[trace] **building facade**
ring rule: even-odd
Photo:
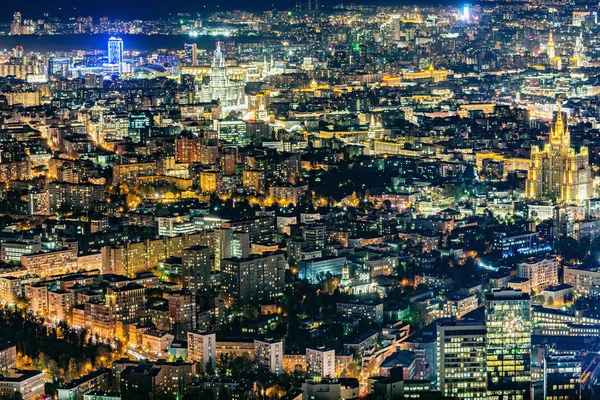
[[[582,147],[578,153],[571,145],[569,129],[563,115],[560,100],[556,119],[551,129],[549,143],[542,149],[534,145],[531,150],[531,159],[526,186],[526,197],[533,199],[546,197],[555,198],[564,203],[580,203],[592,197],[593,191],[591,170],[589,164],[589,156],[587,147]]]
[[[487,375],[488,399],[492,400],[501,399],[511,399],[516,400],[529,398],[531,379],[531,308],[529,296],[521,292],[510,289],[495,289],[486,298],[485,322],[486,326],[486,371]]]

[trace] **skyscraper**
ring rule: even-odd
[[[108,42],[108,64],[113,65],[118,65],[119,72],[122,72],[123,54],[123,42],[121,38],[115,37],[111,37]]]
[[[13,20],[11,24],[10,33],[12,35],[20,35],[21,33],[22,21],[22,17],[20,12],[15,12],[13,15]]]
[[[531,312],[529,296],[519,291],[511,289],[494,289],[491,294],[486,297],[486,364],[488,395],[489,400],[510,400],[529,399],[531,376]]]
[[[228,74],[228,70],[221,47],[221,43],[217,42],[216,50],[215,50],[210,72],[208,74],[208,82],[202,85],[199,95],[199,101],[206,103],[216,100],[220,101],[222,106],[222,110],[225,115],[231,112],[241,112],[246,110],[246,105],[244,89],[245,84],[244,81],[231,80]]]
[[[589,155],[587,147],[581,147],[578,153],[571,147],[569,130],[563,114],[560,99],[558,102],[556,118],[550,132],[549,142],[542,150],[537,146],[531,146],[531,159],[526,186],[526,197],[533,198],[550,197],[564,203],[579,203],[590,198],[593,194],[592,175],[589,163]]]
[[[208,292],[210,289],[210,276],[212,264],[209,247],[195,246],[183,250],[182,261],[183,286],[195,294]]]
[[[486,375],[485,371],[486,363],[486,333],[484,321],[460,321],[440,324],[437,328],[437,348],[438,386],[443,396],[459,399],[467,399],[484,398],[486,391]]]
[[[549,59],[554,59],[555,57],[555,46],[553,38],[553,34],[552,31],[550,31],[547,46],[547,54]]]
[[[186,65],[193,66],[197,66],[197,47],[196,43],[190,43],[192,44],[185,43],[184,46],[184,56],[183,60],[185,64]]]

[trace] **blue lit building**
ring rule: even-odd
[[[51,57],[48,61],[48,76],[52,77],[67,78],[69,70],[71,63],[70,57]]]
[[[498,232],[495,239],[494,246],[495,250],[501,251],[503,259],[517,254],[522,254],[526,255],[535,254],[544,251],[548,251],[550,248],[548,243],[540,242],[539,232],[514,233]]]
[[[108,64],[113,65],[118,65],[119,72],[122,72],[123,54],[123,42],[121,38],[115,37],[111,37],[108,42]]]
[[[298,265],[300,279],[306,279],[312,283],[318,283],[332,276],[341,275],[344,267],[347,261],[345,257],[323,257],[301,261]]]

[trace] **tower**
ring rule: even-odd
[[[547,54],[549,59],[553,59],[556,57],[555,50],[555,46],[553,38],[553,34],[552,29],[549,34],[549,36],[547,46]]]
[[[190,43],[192,44],[185,43],[184,46],[184,60],[187,65],[193,66],[197,66],[197,44],[195,43]]]
[[[585,52],[586,52],[583,39],[583,31],[580,31],[580,35],[576,39],[574,50],[573,58],[574,66],[579,67],[586,65]]]
[[[22,17],[20,12],[15,12],[13,15],[13,20],[11,24],[10,33],[12,35],[21,35]]]
[[[114,65],[118,65],[119,72],[122,72],[123,54],[123,42],[121,38],[115,37],[111,37],[108,42],[108,64]]]
[[[578,153],[571,147],[569,131],[562,108],[562,102],[558,100],[556,118],[550,130],[549,141],[542,150],[537,146],[532,146],[531,153],[531,158],[526,187],[526,196],[533,199],[544,197],[555,198],[561,202],[568,203],[580,203],[593,195],[592,175],[589,163],[589,155],[587,147],[581,147]]]
[[[241,112],[247,110],[244,89],[245,83],[242,79],[235,80],[229,77],[228,69],[224,55],[222,51],[221,42],[217,42],[210,70],[208,74],[208,82],[201,85],[199,96],[200,102],[208,102],[218,100],[220,101],[223,113],[227,115],[231,112]]]

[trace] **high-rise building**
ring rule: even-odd
[[[544,360],[544,400],[560,399],[565,400],[577,400],[581,399],[581,383],[582,361],[579,357],[572,355],[548,355]]]
[[[190,43],[192,44],[185,43],[184,46],[184,54],[183,61],[185,65],[190,66],[197,66],[197,44],[195,43]]]
[[[285,257],[283,253],[273,253],[265,256],[253,256],[246,258],[230,258],[221,260],[221,290],[227,302],[230,304],[238,302],[255,302],[261,299],[274,297],[283,290],[284,284],[285,262]]]
[[[24,56],[24,51],[23,46],[15,46],[15,48],[13,50],[13,57],[17,59],[22,59]]]
[[[589,164],[589,155],[587,147],[581,147],[578,153],[571,147],[569,130],[562,111],[561,103],[559,100],[556,118],[550,132],[550,142],[542,149],[534,145],[531,150],[531,158],[526,187],[526,196],[533,199],[544,197],[555,198],[564,203],[580,203],[592,197],[593,191],[591,170]]]
[[[13,19],[11,24],[10,33],[12,35],[20,35],[21,33],[22,21],[22,17],[20,12],[15,12],[13,15]]]
[[[549,33],[548,43],[547,41],[547,54],[549,59],[553,59],[556,57],[554,40],[553,39],[553,33],[551,30]]]
[[[531,306],[529,296],[513,289],[494,289],[491,294],[486,297],[486,367],[488,392],[487,398],[491,400],[508,399],[516,400],[529,398],[531,380]]]
[[[518,277],[528,279],[529,281],[531,291],[538,293],[551,286],[558,285],[558,260],[556,256],[547,256],[549,257],[531,258],[518,264]]]
[[[91,74],[85,74],[85,87],[88,89],[102,89],[104,84],[104,81],[102,75],[89,73]]]
[[[263,171],[245,170],[247,171],[243,171],[243,187],[250,193],[264,194],[265,188],[265,175]]]
[[[52,77],[67,78],[68,76],[68,71],[72,60],[68,57],[51,57],[48,61],[48,75]]]
[[[246,107],[244,88],[245,84],[244,81],[239,81],[230,79],[227,66],[225,60],[221,47],[221,43],[217,42],[216,50],[215,50],[210,72],[208,74],[208,83],[202,85],[199,95],[201,102],[207,103],[216,100],[220,100],[222,107],[222,112],[226,115],[232,111],[239,112],[245,111]]]
[[[449,323],[442,323],[437,328],[437,348],[438,386],[443,396],[456,399],[473,399],[482,398],[486,395],[487,382],[485,370],[486,366],[486,328],[484,322],[468,321],[460,321]]]
[[[196,163],[201,162],[201,146],[202,138],[193,138],[182,136],[175,139],[175,157],[177,162],[186,163]]]
[[[91,210],[96,205],[103,203],[105,200],[106,193],[103,185],[75,184],[58,182],[54,182],[49,185],[49,208],[51,212],[56,212],[62,207],[67,206],[72,209],[83,210]]]
[[[335,377],[335,350],[324,347],[320,347],[316,348],[306,348],[306,355],[307,375],[310,377],[318,377],[323,378],[327,377],[331,378]]]
[[[303,234],[304,240],[309,243],[309,248],[319,250],[324,248],[326,243],[326,239],[327,231],[325,225],[318,223],[314,223],[303,226]]]
[[[187,332],[196,329],[197,311],[196,306],[196,295],[187,290],[170,292],[167,297],[171,327],[175,334],[177,339],[184,340],[186,339]]]
[[[116,37],[111,37],[108,42],[108,64],[118,66],[119,72],[122,72],[123,56],[123,39]]]
[[[279,374],[283,373],[283,341],[267,338],[267,339],[254,341],[254,360],[256,365],[263,368],[272,373]]]
[[[214,369],[216,365],[216,337],[215,333],[195,331],[196,332],[188,332],[187,336],[188,346],[188,358],[189,362],[193,362],[201,364],[205,368],[210,365]]]
[[[210,255],[210,248],[203,246],[195,246],[184,250],[183,249],[182,263],[183,287],[188,289],[193,293],[207,293],[210,289],[210,276],[212,267],[212,263]]]
[[[140,285],[136,284],[129,284],[125,286],[113,288],[113,287],[107,289],[106,296],[106,305],[111,307],[114,316],[120,320],[128,320],[138,318],[144,318],[146,310],[146,289]]]

